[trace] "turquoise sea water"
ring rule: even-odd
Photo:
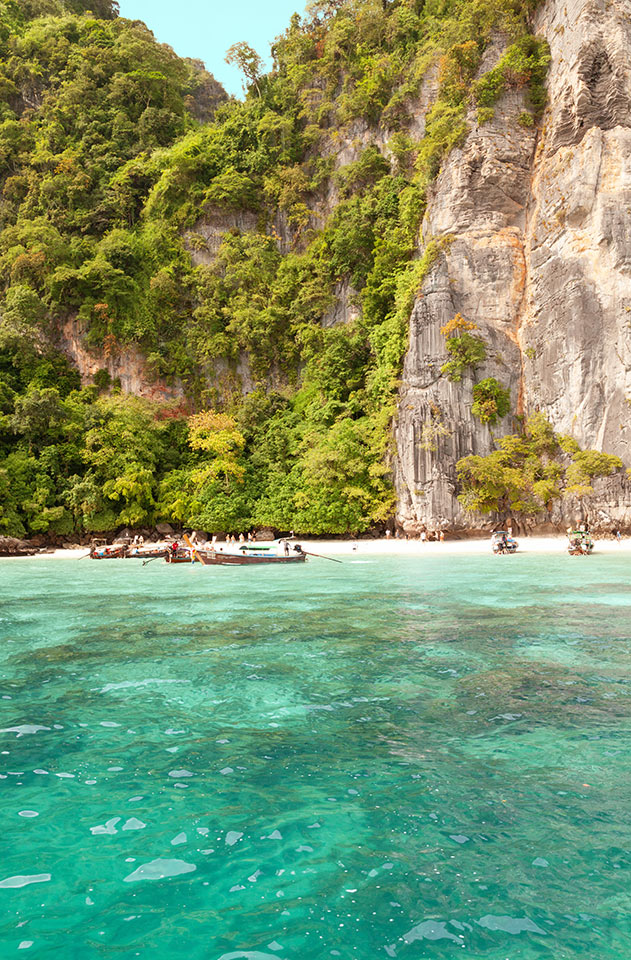
[[[631,958],[631,562],[621,557],[524,556],[377,560],[360,555],[341,566],[316,560],[302,567],[240,569],[43,559],[0,561],[0,954],[82,960],[141,957],[198,960],[489,958],[496,960]]]

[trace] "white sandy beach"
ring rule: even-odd
[[[306,551],[334,555],[347,555],[354,554],[372,555],[422,556],[459,555],[463,556],[492,554],[490,538],[478,539],[448,540],[441,542],[422,542],[418,540],[404,540],[390,539],[346,541],[322,541],[300,540],[301,544]],[[527,553],[556,554],[567,552],[567,538],[563,536],[555,537],[518,537],[518,553]],[[599,540],[594,536],[594,553],[631,554],[631,538],[619,541],[607,539]]]
[[[332,556],[411,556],[409,557],[452,555],[466,556],[487,555],[491,553],[490,539],[477,539],[447,540],[443,542],[422,542],[418,540],[393,539],[357,540],[313,540],[301,538],[299,541],[305,551]],[[557,554],[566,552],[567,540],[563,535],[556,537],[517,537],[519,543],[518,554]],[[631,537],[620,540],[595,538],[594,554],[631,554]],[[75,559],[87,555],[88,548],[71,549],[59,549],[52,552],[39,555],[44,559]]]

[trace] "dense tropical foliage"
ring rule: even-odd
[[[99,531],[171,520],[219,531],[266,525],[318,533],[362,531],[389,518],[394,502],[389,470],[391,423],[412,301],[445,243],[428,242],[418,259],[418,233],[428,189],[445,156],[466,134],[469,107],[489,112],[506,85],[526,87],[531,98],[524,123],[533,122],[541,109],[548,51],[529,31],[535,0],[319,0],[302,19],[296,15],[275,45],[273,70],[262,76],[256,53],[240,43],[228,55],[244,69],[248,92],[244,101],[229,100],[199,62],[181,60],[141,24],[121,19],[112,0],[0,0],[0,532],[21,534]],[[106,361],[132,346],[146,358],[145,376],[170,386],[179,399],[169,403],[124,396]],[[71,328],[104,364],[87,387],[59,348]],[[446,340],[452,379],[484,357],[484,346],[463,328]],[[433,65],[436,90],[420,141],[410,136],[410,116],[424,76]],[[507,52],[494,71],[478,76],[484,50],[497,29],[508,38]],[[504,388],[488,384],[476,399],[483,420],[503,415]],[[335,152],[378,124],[385,148],[366,138],[350,162],[336,169]],[[338,323],[332,308],[341,290],[349,301],[345,324]]]
[[[593,450],[582,451],[571,437],[556,434],[551,425],[542,413],[535,413],[528,418],[521,433],[501,437],[497,442],[497,450],[486,456],[469,455],[458,462],[458,474],[461,485],[460,500],[467,509],[482,513],[498,513],[505,517],[514,514],[533,516],[551,508],[555,501],[564,496],[572,496],[580,499],[593,493],[593,481],[598,478],[609,476],[624,465],[619,457]]]

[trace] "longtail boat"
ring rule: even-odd
[[[128,551],[126,558],[147,560],[162,557],[166,555],[168,548],[163,545],[157,545],[152,547],[132,546]]]
[[[168,549],[164,553],[165,561],[170,564],[180,564],[187,563],[189,564],[197,562],[197,551],[185,550],[178,550],[174,552]]]
[[[594,543],[590,534],[586,531],[578,530],[568,532],[568,553],[573,556],[588,555],[592,553],[594,547]]]
[[[518,547],[518,542],[506,531],[496,531],[492,536],[491,541],[492,549],[494,554],[510,554],[515,553]]]
[[[116,544],[109,545],[99,542],[91,544],[89,558],[96,560],[119,559],[126,558],[128,554],[128,548],[126,544]]]
[[[234,552],[229,551],[223,552],[222,548],[206,551],[195,551],[203,565],[250,565],[273,564],[304,563],[307,557],[298,543],[290,545],[284,540],[273,546],[257,546],[250,544],[245,544]]]

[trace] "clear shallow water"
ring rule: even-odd
[[[0,561],[0,954],[80,959],[137,957],[201,960],[294,960],[452,957],[500,960],[631,957],[631,689],[631,562],[613,557],[517,557],[364,560],[337,565],[315,560],[303,568],[213,569],[152,563],[31,560]]]

